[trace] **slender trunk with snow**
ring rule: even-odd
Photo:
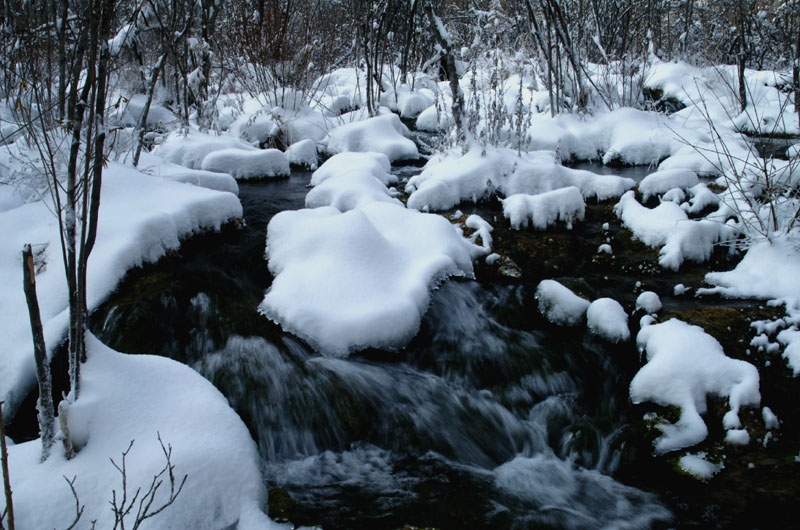
[[[8,456],[5,436],[4,423],[2,411],[2,406],[4,402],[0,401],[0,462],[2,469],[6,507],[4,516],[8,530],[15,530],[15,526],[12,494],[8,464]],[[0,518],[1,523],[4,518]]]
[[[46,460],[49,456],[55,438],[54,412],[50,366],[47,354],[35,283],[35,268],[30,244],[24,246],[22,254],[23,260],[23,286],[29,313],[34,349],[34,354],[39,392],[39,398],[37,403],[39,427],[42,445],[41,461]]]
[[[463,120],[464,106],[464,96],[460,87],[453,49],[448,33],[442,21],[435,13],[431,1],[427,0],[424,7],[429,19],[434,36],[440,48],[440,59],[448,78],[452,94],[452,111],[457,130],[458,143],[463,143],[466,137],[467,133]]]

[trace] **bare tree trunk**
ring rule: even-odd
[[[54,424],[54,412],[50,366],[47,354],[36,291],[34,262],[30,244],[24,246],[23,253],[23,285],[29,313],[33,342],[39,392],[38,407],[38,417],[42,446],[41,461],[46,460],[49,456],[54,440],[55,431]]]
[[[8,530],[15,530],[12,492],[10,482],[10,478],[8,466],[8,456],[5,436],[4,423],[2,409],[3,402],[0,400],[0,457],[2,460],[2,470],[4,486],[4,490],[6,503],[6,511],[5,515],[7,519]]]
[[[143,145],[144,137],[146,130],[146,125],[147,119],[160,73],[166,61],[166,51],[160,57],[153,69],[151,73],[146,100],[135,129],[136,146],[133,161],[133,165],[137,168]]]
[[[457,130],[458,143],[462,143],[466,138],[467,132],[464,126],[464,96],[459,84],[459,80],[451,41],[442,21],[434,12],[432,4],[430,0],[426,0],[424,7],[429,19],[434,36],[441,49],[441,62],[447,74],[452,94],[452,111]]]
[[[745,112],[747,105],[747,90],[745,76],[746,54],[747,54],[746,45],[746,38],[745,25],[746,21],[745,4],[746,0],[739,0],[738,5],[738,19],[737,21],[738,29],[738,89],[741,112]]]

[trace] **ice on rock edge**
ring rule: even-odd
[[[752,364],[727,357],[719,343],[700,328],[675,319],[663,323],[649,325],[641,329],[637,337],[637,344],[646,354],[647,362],[634,377],[630,386],[630,398],[634,403],[651,402],[664,406],[675,406],[681,409],[680,419],[674,424],[658,425],[663,434],[654,441],[656,454],[660,454],[695,445],[706,438],[708,431],[701,415],[707,411],[706,396],[712,395],[728,399],[730,409],[723,419],[723,424],[726,429],[740,428],[738,413],[741,406],[758,406],[760,402],[758,371]]]
[[[590,305],[589,301],[579,296],[562,284],[554,280],[543,280],[538,285],[535,296],[538,301],[539,310],[549,321],[559,325],[568,325],[572,326],[581,324]]]
[[[267,317],[281,324],[283,328],[309,342],[318,351],[333,355],[344,355],[355,350],[371,347],[399,348],[415,335],[430,299],[430,289],[448,276],[473,276],[472,259],[487,252],[466,241],[445,218],[406,209],[397,204],[373,202],[343,213],[331,207],[282,212],[273,217],[268,226],[267,249],[270,270],[275,278],[259,309]]]
[[[70,430],[86,442],[72,460],[66,460],[59,452],[40,464],[41,442],[36,440],[9,447],[9,455],[15,517],[18,528],[66,528],[74,516],[74,499],[63,477],[76,477],[75,486],[80,502],[85,506],[82,521],[97,521],[97,528],[114,527],[114,514],[109,507],[113,488],[120,494],[121,476],[108,459],[113,458],[118,462],[131,440],[135,442],[127,458],[127,479],[129,497],[137,487],[146,488],[166,462],[157,438],[172,446],[172,461],[178,483],[187,474],[185,486],[173,505],[148,522],[161,528],[191,528],[199,530],[277,528],[263,512],[266,493],[259,471],[259,457],[256,445],[244,424],[217,389],[191,368],[166,358],[148,355],[124,355],[109,349],[91,335],[87,337],[88,361],[82,366],[82,397],[68,408]],[[47,509],[43,509],[42,499],[46,499]]]
[[[610,298],[600,298],[591,303],[587,310],[587,325],[590,331],[612,342],[627,341],[630,337],[630,332],[628,326],[628,316],[619,302]]]

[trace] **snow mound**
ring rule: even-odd
[[[332,154],[347,152],[377,152],[385,154],[392,161],[420,158],[415,144],[408,137],[411,133],[396,114],[386,114],[365,120],[343,125],[330,132],[327,139],[327,151]]]
[[[124,106],[119,113],[118,119],[120,124],[126,127],[135,127],[137,126],[143,112],[147,97],[143,94],[136,94],[128,99],[127,105]],[[177,118],[174,113],[162,105],[152,102],[148,111],[145,128],[149,130],[156,129],[163,129],[176,122]]]
[[[675,406],[681,408],[681,415],[677,423],[658,426],[663,433],[655,442],[655,453],[661,454],[697,444],[706,438],[708,430],[701,416],[707,410],[706,395],[710,394],[723,398],[728,398],[730,409],[722,421],[727,429],[740,428],[738,413],[741,406],[758,406],[760,402],[758,370],[749,363],[727,357],[719,343],[700,328],[675,319],[665,322],[644,327],[637,336],[637,343],[640,349],[646,352],[648,362],[639,371],[630,384],[630,398],[635,403],[651,401],[663,406]]]
[[[549,321],[559,325],[567,325],[574,326],[582,323],[590,302],[579,296],[562,284],[554,280],[543,280],[538,285],[535,296],[539,304],[539,310]]]
[[[675,188],[684,189],[690,188],[697,185],[699,182],[696,172],[686,169],[670,169],[666,170],[657,171],[646,176],[639,184],[639,190],[643,196],[643,200],[646,201],[651,197],[660,195]]]
[[[342,212],[350,210],[371,202],[390,202],[400,205],[400,201],[394,198],[386,186],[389,182],[394,182],[397,178],[388,172],[390,166],[387,156],[377,153],[342,153],[329,158],[312,176],[311,182],[314,187],[307,195],[305,201],[306,208],[314,208],[324,206],[332,206]]]
[[[601,298],[592,302],[589,306],[586,313],[588,327],[591,332],[613,342],[627,341],[630,337],[630,332],[628,326],[628,316],[619,302],[610,298]]]
[[[115,352],[90,336],[88,340],[88,360],[82,367],[81,397],[67,409],[71,434],[86,441],[72,460],[66,460],[56,446],[55,454],[40,464],[41,446],[39,439],[9,447],[10,471],[17,528],[67,528],[75,514],[74,499],[63,477],[75,478],[75,490],[85,510],[80,522],[97,521],[97,528],[113,528],[115,516],[109,506],[113,490],[122,495],[121,477],[108,458],[121,464],[121,453],[135,440],[126,460],[128,499],[141,487],[145,490],[166,462],[157,436],[171,446],[177,486],[186,474],[186,483],[173,505],[146,522],[142,528],[189,528],[215,530],[222,528],[273,528],[273,524],[263,512],[266,493],[259,471],[259,458],[256,446],[243,422],[229,406],[225,397],[206,380],[188,367],[166,358],[147,355],[128,356]],[[160,487],[153,509],[168,497],[168,481]]]
[[[678,464],[682,470],[700,480],[709,480],[721,470],[722,466],[711,462],[705,459],[706,455],[703,451],[696,454],[686,454],[679,459]]]
[[[531,226],[538,230],[544,230],[560,221],[564,221],[570,230],[574,221],[583,221],[585,213],[585,203],[578,187],[571,186],[536,195],[515,194],[502,201],[504,215],[510,222],[513,229],[527,228],[530,220]]]
[[[207,155],[204,159],[201,166],[202,170],[228,173],[238,179],[247,179],[263,177],[286,177],[290,175],[289,160],[279,149],[268,149],[252,151],[245,151],[233,148],[215,151]]]
[[[185,135],[177,131],[168,135],[164,142],[155,149],[153,153],[170,162],[193,169],[201,169],[202,164],[207,155],[215,151],[230,149],[236,149],[244,151],[258,151],[254,147],[231,136],[222,135],[218,136],[192,131]]]
[[[432,105],[427,108],[418,115],[416,121],[416,128],[421,131],[430,132],[437,132],[449,129],[451,127],[455,125],[450,113],[446,109],[437,108],[437,105]]]
[[[309,138],[295,143],[289,146],[285,153],[291,165],[300,167],[304,169],[312,170],[316,170],[318,166],[318,156],[315,142]]]
[[[641,309],[650,314],[656,313],[661,310],[662,304],[657,294],[651,291],[645,291],[638,296],[636,302],[636,308],[637,310]]]
[[[415,335],[430,300],[430,289],[448,276],[469,276],[473,274],[472,259],[486,251],[467,242],[447,220],[440,216],[424,214],[389,203],[373,202],[344,213],[330,207],[280,212],[269,222],[266,253],[275,279],[258,310],[287,330],[306,340],[316,349],[326,354],[343,355],[355,350],[371,347],[396,348],[402,346]]]

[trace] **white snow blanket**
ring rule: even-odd
[[[535,296],[538,301],[539,310],[549,321],[559,325],[577,325],[583,322],[586,312],[590,305],[589,301],[579,296],[562,284],[554,280],[543,280],[538,285]]]
[[[663,323],[646,326],[638,333],[637,340],[638,347],[646,352],[647,364],[641,368],[632,381],[630,387],[630,398],[635,403],[651,401],[663,406],[671,405],[681,408],[681,416],[677,423],[658,426],[663,433],[655,442],[655,453],[660,454],[698,444],[706,438],[708,430],[701,416],[707,410],[706,398],[709,394],[728,399],[730,409],[723,419],[725,429],[737,429],[741,427],[738,415],[741,406],[756,406],[760,405],[759,376],[757,369],[749,363],[727,357],[719,343],[700,328],[675,319]]]
[[[413,141],[408,138],[410,132],[397,115],[389,113],[364,120],[346,124],[331,131],[327,137],[326,148],[329,153],[334,154],[346,152],[377,152],[385,154],[392,161],[415,159],[419,158],[419,153]]]
[[[527,228],[529,224],[536,230],[544,230],[560,221],[566,223],[568,229],[572,228],[574,221],[583,221],[585,213],[585,202],[580,191],[577,187],[571,186],[536,195],[516,194],[510,196],[502,201],[504,215],[510,222],[513,229]]]
[[[210,153],[202,160],[201,169],[208,171],[228,173],[238,179],[247,179],[265,177],[288,177],[290,173],[289,161],[285,154],[276,149],[268,149],[252,151],[244,151],[240,149],[222,149]]]
[[[375,201],[343,213],[331,207],[282,212],[273,217],[268,227],[266,252],[270,270],[275,278],[258,310],[287,330],[304,339],[320,352],[333,355],[344,355],[352,351],[370,347],[399,348],[415,335],[430,300],[430,289],[449,276],[469,276],[473,274],[472,259],[486,251],[468,242],[444,217],[408,210],[399,205]]]
[[[315,142],[310,139],[306,139],[297,142],[289,146],[285,153],[291,165],[310,170],[316,170],[318,166],[318,155]]]
[[[230,174],[187,168],[183,166],[166,161],[144,150],[140,156],[138,170],[145,174],[159,177],[177,182],[181,182],[219,191],[226,191],[238,195],[239,189],[236,181]]]
[[[242,207],[237,197],[231,193],[214,191],[146,175],[112,162],[104,173],[97,241],[89,262],[88,275],[88,304],[90,311],[110,294],[127,271],[146,262],[156,262],[167,250],[179,248],[180,239],[204,230],[217,229],[226,221],[241,217]],[[48,346],[53,347],[63,338],[68,322],[68,299],[57,222],[48,205],[40,201],[26,204],[0,213],[0,225],[5,230],[0,249],[0,274],[9,280],[0,285],[0,334],[3,338],[3,354],[0,358],[0,397],[9,416],[34,383],[34,367],[30,326],[21,280],[22,269],[21,250],[26,243],[32,244],[38,266],[37,287],[43,325]]]
[[[175,467],[176,489],[186,474],[185,485],[173,504],[141,525],[141,529],[208,529],[234,528],[241,530],[277,528],[263,512],[266,493],[259,470],[259,458],[256,446],[243,422],[229,406],[225,397],[201,376],[187,366],[162,357],[143,355],[130,356],[115,352],[90,336],[87,341],[88,361],[82,366],[82,395],[68,410],[70,432],[79,450],[73,459],[67,461],[58,442],[47,462],[40,463],[41,443],[39,439],[9,447],[9,467],[17,529],[67,528],[75,515],[74,499],[64,478],[75,479],[74,486],[84,510],[78,527],[87,527],[96,519],[98,528],[113,528],[114,516],[109,503],[115,490],[119,501],[123,493],[121,476],[109,459],[122,466],[121,454],[134,441],[126,460],[127,495],[129,501],[140,486],[144,493],[166,462],[157,436],[172,448],[171,461]],[[169,496],[169,482],[166,474],[151,507],[157,509]],[[129,527],[134,523],[136,507],[126,519]]]

